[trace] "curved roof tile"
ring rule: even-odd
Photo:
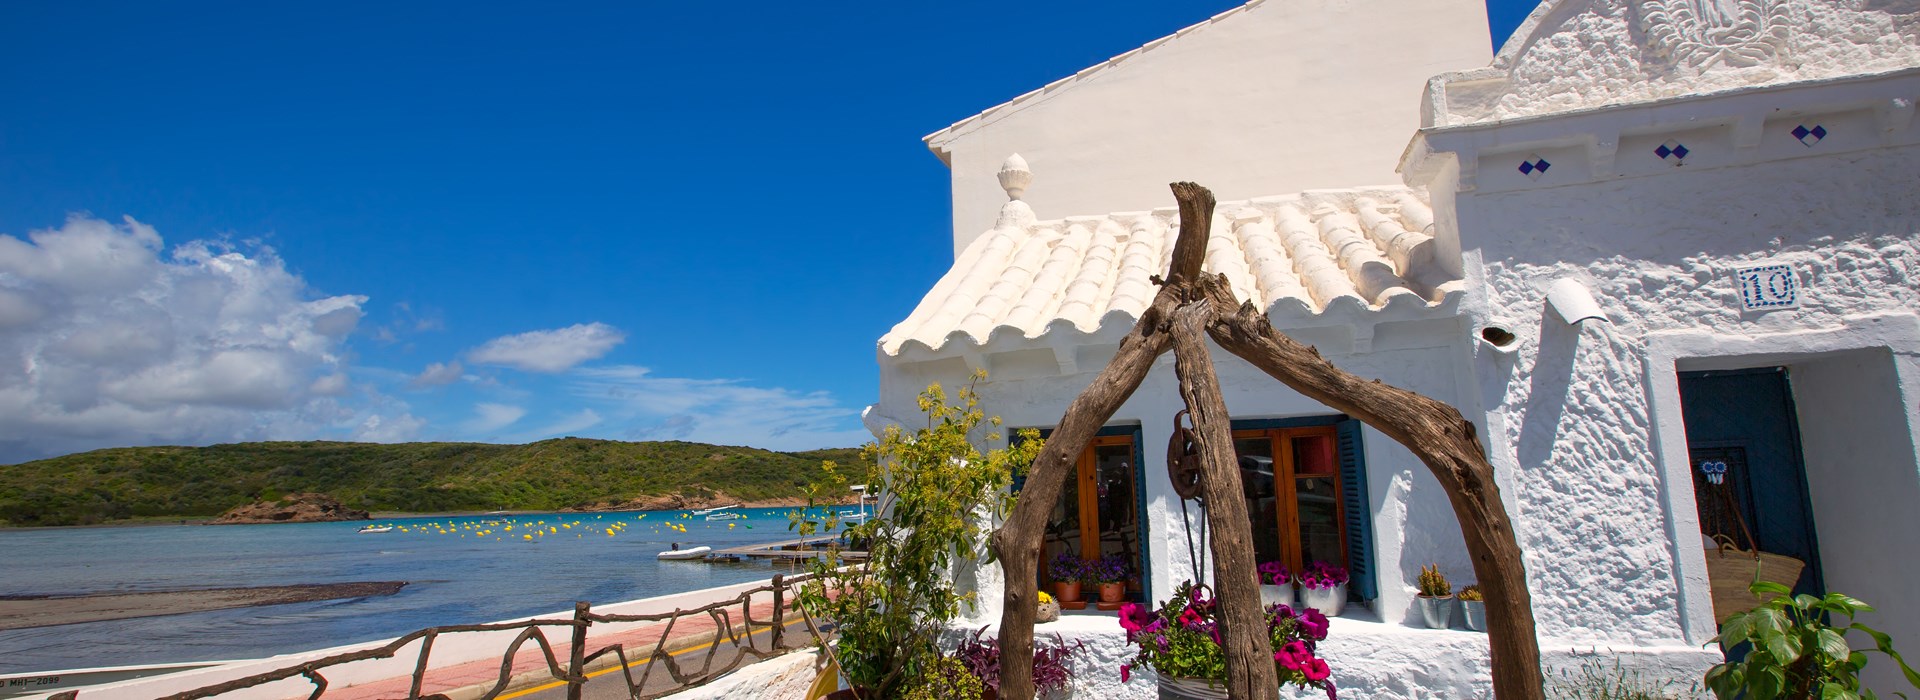
[[[995,229],[975,240],[909,316],[879,340],[883,353],[897,356],[910,342],[933,352],[963,338],[977,347],[1007,335],[1035,339],[1053,333],[1093,334],[1109,323],[1138,318],[1158,291],[1149,278],[1165,271],[1179,226],[1172,208],[1036,222],[1017,200],[1018,215],[1002,216]],[[1460,281],[1433,264],[1432,211],[1423,194],[1404,188],[1320,191],[1217,205],[1204,270],[1226,275],[1236,294],[1277,317],[1299,318],[1338,313],[1364,314],[1441,306]]]

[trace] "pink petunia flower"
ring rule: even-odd
[[[1330,668],[1324,660],[1315,658],[1305,663],[1301,669],[1308,681],[1320,681],[1324,680],[1330,676]]]

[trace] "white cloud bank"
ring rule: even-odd
[[[418,375],[413,378],[409,383],[410,388],[419,389],[450,384],[458,380],[463,376],[464,368],[458,360],[447,363],[431,363]]]
[[[474,363],[505,366],[531,372],[550,373],[563,372],[584,362],[601,357],[627,338],[624,333],[607,324],[596,322],[589,324],[578,324],[561,329],[534,331],[496,338],[471,351],[467,358]]]
[[[517,422],[528,412],[522,407],[495,403],[480,403],[475,406],[475,416],[461,427],[470,433],[489,433]]]
[[[788,389],[750,387],[737,380],[655,377],[643,366],[586,367],[574,371],[574,393],[581,398],[606,402],[614,416],[605,422],[625,431],[617,437],[633,440],[679,440],[791,450],[855,446],[873,439],[858,423],[858,409],[842,406],[828,392],[796,392]]]
[[[309,439],[325,431],[345,438],[395,440],[409,438],[422,422],[377,394],[357,408],[336,399],[353,389],[342,354],[344,339],[358,325],[367,297],[346,295],[318,298],[269,248],[254,246],[245,251],[223,242],[190,241],[163,255],[163,240],[155,230],[128,217],[120,224],[74,215],[61,228],[32,231],[25,240],[0,234],[0,464],[98,447],[146,444],[191,444],[260,439]]]

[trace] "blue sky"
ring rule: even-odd
[[[918,139],[952,122],[1238,4],[1237,2],[981,2],[939,7],[923,3],[612,3],[554,8],[482,3],[145,3],[9,2],[0,10],[0,326],[0,463],[102,446],[297,439],[526,441],[563,435],[629,439],[684,439],[794,450],[864,441],[857,415],[878,389],[873,344],[951,263],[947,172]],[[1532,7],[1523,0],[1491,0],[1492,34],[1504,39]]]

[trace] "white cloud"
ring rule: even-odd
[[[391,436],[418,430],[421,421],[405,413],[405,407],[363,396],[358,409],[341,403],[351,384],[342,343],[360,320],[366,297],[354,295],[319,297],[268,248],[211,241],[188,242],[165,252],[158,232],[129,218],[118,224],[76,215],[59,228],[31,231],[25,240],[0,234],[0,397],[0,463],[100,447],[145,444],[188,444],[261,439],[311,439],[317,434]]]
[[[547,438],[574,434],[601,424],[604,420],[599,414],[591,409],[584,409],[576,413],[562,418],[554,423],[538,428],[518,438],[518,442],[530,442]]]
[[[612,326],[596,322],[589,324],[578,324],[564,328],[529,332],[496,338],[471,351],[467,358],[474,363],[506,366],[532,372],[555,373],[570,369],[583,362],[601,357],[625,340],[625,334]]]
[[[410,387],[416,389],[447,385],[459,380],[464,372],[464,368],[458,360],[445,363],[431,363],[418,375],[409,382]]]
[[[527,412],[523,407],[494,403],[480,403],[475,406],[475,417],[463,424],[463,429],[472,433],[489,433],[519,421]]]
[[[846,407],[825,392],[798,392],[782,388],[749,387],[739,380],[656,377],[646,368],[633,365],[576,369],[573,390],[578,397],[606,402],[614,414],[613,424],[624,428],[621,438],[636,440],[679,440],[753,446],[783,451],[860,445],[872,436],[859,426],[858,409]]]
[[[353,441],[385,443],[403,442],[414,439],[421,428],[425,425],[425,421],[404,413],[397,416],[369,415],[357,425],[352,434]]]
[[[314,394],[322,396],[337,396],[345,393],[349,385],[347,375],[341,371],[316,379],[307,389]]]

